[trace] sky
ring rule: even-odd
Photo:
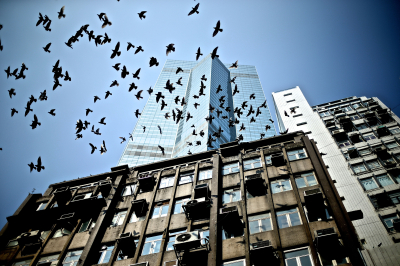
[[[111,171],[111,167],[116,166],[125,146],[119,137],[128,137],[136,124],[135,109],[142,110],[148,98],[147,88],[154,86],[167,58],[194,61],[198,46],[205,56],[218,46],[219,59],[226,64],[238,60],[240,64],[256,66],[271,113],[275,117],[271,93],[299,85],[311,106],[351,96],[378,97],[398,115],[400,111],[400,2],[393,0],[380,1],[362,0],[319,1],[315,0],[291,1],[262,0],[166,1],[113,0],[57,1],[0,0],[0,37],[3,49],[0,53],[0,70],[20,68],[23,61],[28,68],[25,79],[7,78],[5,71],[0,73],[0,198],[0,227],[6,223],[6,217],[12,215],[29,193],[44,193],[50,184]],[[85,34],[70,48],[64,44],[84,24],[97,35],[108,34],[112,43],[96,46]],[[64,72],[68,71],[72,81],[59,80],[62,86],[53,91],[52,67],[58,59]],[[100,130],[101,136],[95,135],[88,130],[82,132],[84,138],[75,140],[75,124],[78,119],[86,120]],[[112,66],[117,63],[126,66],[130,74],[141,67],[140,80],[134,80],[131,74],[124,79]],[[34,102],[30,113],[24,117],[25,107],[30,95],[38,98],[43,89],[47,92],[48,100]],[[35,26],[40,13],[52,19],[51,31],[46,31],[42,25]],[[28,163],[35,162],[40,155],[45,169],[40,172],[29,172]],[[128,92],[129,85],[134,81],[145,98],[138,101],[134,95],[137,91]],[[105,12],[113,25],[103,28],[97,14]],[[137,54],[126,50],[127,42],[143,47],[144,51]],[[117,42],[121,42],[121,56],[111,59],[111,54]],[[42,124],[32,131],[30,125],[35,113]],[[219,19],[223,32],[212,38],[213,29]],[[149,67],[149,57],[156,57],[161,64],[157,67]],[[176,51],[166,56],[166,46],[174,42]],[[199,14],[188,16],[189,11],[199,2]],[[99,150],[103,139],[108,151],[101,156]],[[65,6],[65,18],[57,19],[61,6]],[[11,100],[7,91],[15,88],[16,94]],[[138,12],[147,11],[145,19],[139,20]],[[41,48],[51,42],[50,54]],[[89,143],[93,143],[98,149],[92,155]],[[118,87],[109,87],[114,79],[120,83]],[[19,113],[11,117],[11,108],[15,108]],[[86,107],[94,112],[85,117]],[[106,117],[104,126],[98,123],[102,117]],[[113,94],[104,100],[107,89]],[[47,113],[55,108],[56,117]],[[94,95],[102,99],[94,104]]]

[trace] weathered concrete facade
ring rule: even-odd
[[[30,195],[12,217],[8,217],[8,222],[1,232],[0,266],[20,265],[85,266],[100,264],[109,266],[148,265],[152,266],[193,265],[285,265],[290,262],[311,263],[315,265],[364,265],[359,241],[349,215],[346,210],[315,144],[301,131],[247,143],[232,142],[221,145],[220,149],[129,168],[125,166],[113,167],[110,172],[51,185],[43,195],[37,194]]]

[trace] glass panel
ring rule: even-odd
[[[233,167],[232,169],[231,167],[231,172],[234,173],[239,172],[239,168],[237,167]]]
[[[302,256],[304,257],[300,257],[301,266],[312,266],[312,264],[309,256]]]
[[[310,254],[309,253],[308,249],[306,247],[305,249],[297,250],[284,253],[286,259],[287,258],[292,258],[301,256],[306,255]]]
[[[181,213],[181,209],[182,203],[176,203],[174,209],[174,214],[178,214]]]
[[[291,225],[294,226],[299,225],[301,224],[299,214],[298,212],[294,213],[289,214],[291,222]]]
[[[271,222],[269,218],[265,219],[262,219],[261,222],[261,230],[264,231],[268,231],[272,230]]]
[[[160,207],[154,207],[154,209],[152,215],[152,219],[154,217],[155,218],[159,216],[160,211]]]
[[[161,214],[161,217],[166,216],[168,212],[169,206],[167,205],[165,206],[163,206]]]
[[[281,190],[279,182],[274,182],[276,183],[271,183],[271,189],[273,194],[281,192]]]
[[[295,258],[291,259],[287,259],[286,261],[286,265],[289,266],[298,266],[297,262]]]
[[[259,231],[259,227],[258,220],[254,221],[252,221],[248,224],[250,224],[250,234],[258,233]]]
[[[314,175],[310,175],[306,177],[307,179],[307,183],[308,181],[309,186],[317,185],[317,183]]]
[[[361,182],[363,186],[366,189],[364,190],[369,190],[373,189],[378,188],[377,184],[375,182],[372,178],[367,178],[369,179],[365,179],[361,180]]]
[[[230,266],[244,266],[244,262],[242,261],[236,261],[238,262],[233,262],[226,264],[223,265]]]
[[[300,178],[296,178],[295,180],[298,188],[302,188],[307,186],[306,185],[305,181],[303,177],[298,177]]]
[[[222,203],[229,203],[230,201],[230,194],[227,194],[230,192],[225,191],[222,198]]]
[[[388,177],[390,176],[384,175],[380,175],[382,176],[378,176],[376,177],[379,183],[383,186],[387,186],[395,183]]]
[[[161,241],[162,240],[157,240],[159,241],[155,241],[154,244],[153,249],[153,253],[158,253],[160,249]]]
[[[288,180],[284,180],[286,181],[281,181],[281,186],[283,191],[291,190],[290,181]]]
[[[236,190],[232,192],[232,202],[235,202],[240,200],[240,191],[238,190]]]
[[[288,221],[287,220],[286,215],[281,215],[283,216],[279,216],[277,217],[278,225],[278,226],[280,229],[289,227]]]
[[[102,262],[103,263],[108,263],[111,256],[112,250],[111,248],[111,250],[107,250],[105,253],[104,258]]]
[[[142,255],[146,255],[150,253],[151,242],[148,242],[147,244],[146,242],[143,248]]]

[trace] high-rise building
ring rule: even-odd
[[[236,68],[229,69],[230,64],[223,64],[218,58],[212,59],[210,53],[201,62],[196,62],[177,60],[167,60],[155,85],[154,90],[142,112],[132,133],[132,137],[127,143],[118,165],[128,164],[130,167],[166,159],[218,148],[220,144],[232,141],[242,133],[243,141],[250,141],[259,139],[262,132],[267,137],[275,135],[275,127],[269,120],[271,116],[267,104],[261,107],[266,100],[255,66],[241,65]],[[221,129],[220,137],[213,137],[212,147],[206,144],[209,136]],[[176,88],[171,93],[165,89],[167,80]],[[178,113],[178,109],[182,112],[182,118],[177,124],[173,115]],[[237,117],[239,124],[229,124],[229,119],[235,120]],[[234,112],[235,108],[241,108],[242,116]],[[209,115],[214,118],[211,123],[205,120]],[[232,95],[236,85],[239,92]],[[203,84],[204,88],[201,96],[199,90]],[[167,104],[161,111],[161,103]],[[164,147],[164,155],[160,149],[159,146]],[[240,130],[242,123],[246,130]],[[270,129],[265,130],[266,125],[270,125]],[[210,105],[216,109],[211,112]],[[249,114],[250,106],[254,112]],[[185,103],[182,107],[182,98],[184,98]],[[177,73],[178,67],[183,70]],[[243,102],[248,106],[241,107]],[[182,85],[177,84],[179,79]],[[256,113],[258,109],[261,114]],[[251,121],[252,117],[256,122]]]
[[[8,222],[0,232],[0,265],[9,266],[239,266],[278,266],[364,265],[360,250],[361,246],[351,221],[353,214],[347,213],[315,143],[301,131],[250,142],[232,142],[221,144],[220,148],[180,157],[172,158],[130,168],[126,165],[114,167],[108,172],[53,184],[43,194],[30,194],[13,215],[7,218]]]
[[[272,93],[280,131],[288,130],[289,132],[301,130],[317,143],[317,147],[324,154],[323,158],[326,165],[339,193],[343,198],[343,204],[349,212],[361,209],[364,217],[353,222],[364,248],[363,253],[367,258],[370,254],[370,265],[400,265],[400,166],[400,119],[383,103],[377,97],[350,97],[326,103],[310,106],[299,87]]]

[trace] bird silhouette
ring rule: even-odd
[[[12,74],[10,71],[10,66],[7,66],[9,67],[5,70],[4,71],[6,72],[7,76],[8,79]]]
[[[137,78],[139,81],[140,77],[138,76],[141,70],[141,68],[139,68],[136,72],[132,74],[133,76],[133,78]]]
[[[159,63],[155,57],[151,57],[149,63],[150,67],[155,66],[153,65],[158,66],[159,64]]]
[[[51,20],[49,20],[44,27],[46,31],[51,31],[50,27],[51,23]]]
[[[86,111],[86,115],[87,117],[89,113],[94,111],[90,110],[92,109],[87,108]]]
[[[166,56],[168,56],[171,52],[175,52],[175,48],[173,43],[172,43],[167,46],[165,47],[167,47],[166,52]]]
[[[143,51],[142,46],[138,46],[136,50],[135,49],[135,54],[139,53],[140,51],[144,52],[144,49]]]
[[[241,105],[242,109],[244,109],[244,111],[247,106],[248,108],[247,101],[244,101],[244,103],[243,101]]]
[[[169,112],[168,112],[166,113],[165,113],[164,117],[167,119],[171,118],[170,117]]]
[[[255,111],[253,109],[252,105],[250,105],[250,108],[247,115],[245,116],[247,117],[251,115],[252,113],[253,115]]]
[[[266,125],[265,128],[266,132],[267,131],[272,128],[271,127],[270,125]]]
[[[106,99],[111,95],[113,94],[109,91],[104,92],[106,93],[105,98]]]
[[[37,102],[37,98],[36,100],[32,94],[29,99],[29,104],[32,104],[33,102]]]
[[[37,117],[35,113],[34,115],[34,120],[33,120],[31,125],[29,125],[33,128],[31,129],[35,129],[38,125],[41,126],[41,123],[39,122]]]
[[[237,93],[241,92],[238,90],[237,84],[235,84],[235,87],[233,92],[233,96]]]
[[[101,118],[101,119],[98,123],[105,125],[107,124],[104,122],[106,118],[107,117],[105,117]]]
[[[16,93],[14,88],[10,88],[12,89],[8,90],[9,94],[9,97],[12,98],[13,94],[15,97]]]
[[[216,25],[216,27],[214,27],[213,37],[214,37],[219,33],[217,32],[221,32],[224,30],[220,28],[220,21],[218,21]]]
[[[129,90],[129,92],[133,90],[134,88],[136,90],[138,88],[133,81],[130,85]]]
[[[95,41],[96,37],[94,34],[94,32],[92,29],[91,31],[87,33],[89,41],[90,43],[91,39],[94,39]],[[97,44],[96,45],[97,47]]]
[[[144,134],[145,132],[146,128],[147,127],[142,125],[143,131]]]
[[[60,84],[58,79],[54,80],[53,90],[55,90],[59,85],[61,88],[62,84]]]
[[[238,67],[238,60],[230,66],[229,69],[235,68],[236,70]]]
[[[58,17],[60,20],[63,16],[64,19],[66,16],[64,13],[65,6],[64,6],[60,9],[60,11],[56,13],[58,13]]]
[[[217,88],[216,93],[217,94],[221,91],[222,91],[221,85],[220,84]]]
[[[112,81],[112,82],[110,86],[111,87],[115,86],[119,86],[119,82],[118,84],[117,80],[116,80]]]
[[[202,138],[205,134],[203,130],[201,130],[199,134]]]
[[[200,47],[199,47],[196,53],[196,62],[199,58],[199,57],[203,55],[201,52]]]
[[[36,24],[36,26],[40,25],[44,20],[44,19],[41,13],[39,11],[39,18]]]
[[[182,68],[181,67],[177,67],[176,74],[178,74],[180,72],[184,72]]]
[[[183,85],[181,82],[182,78],[181,76],[176,83],[177,84],[181,86]]]
[[[156,102],[158,103],[161,97],[162,98],[163,98],[164,100],[165,96],[163,96],[161,92],[158,92],[156,95]]]
[[[51,45],[51,43],[48,43],[44,48],[43,46],[44,51],[50,53],[51,51],[49,49]]]
[[[190,112],[187,112],[187,116],[186,121],[187,123],[189,119],[194,117],[190,115]]]
[[[272,123],[273,123],[275,122],[271,119],[268,120]]]
[[[35,169],[36,171],[36,168],[33,162],[32,162],[29,164],[28,165],[30,168],[30,172],[33,172],[31,171]]]
[[[112,49],[112,53],[110,58],[112,59],[116,56],[120,56],[121,55],[121,51],[119,51],[120,46],[120,42],[118,42],[115,47],[116,48]]]
[[[16,113],[18,113],[18,111],[14,108],[12,108],[11,111],[11,117]]]
[[[256,98],[254,93],[253,92],[250,96],[250,100],[253,99],[255,99]]]
[[[195,109],[197,109],[197,106],[201,105],[200,104],[195,102],[194,105]]]
[[[88,144],[91,146],[91,154],[95,153],[93,152],[98,148],[95,146],[91,143]]]
[[[235,84],[235,82],[236,76],[234,77],[230,80],[230,82]]]
[[[25,114],[25,118],[29,112],[34,110],[30,108],[31,104],[30,100],[29,102],[28,100],[27,105],[25,108],[26,109]]]
[[[217,109],[216,114],[217,112],[217,116],[219,119],[219,117],[223,112]]]
[[[254,116],[252,116],[250,122],[251,123],[256,122],[256,118],[255,120]]]
[[[215,48],[214,49],[211,55],[212,59],[216,58],[214,57],[219,57],[219,55],[217,55],[218,46]]]
[[[161,110],[162,110],[166,107],[164,106],[168,106],[167,105],[164,100],[162,100],[161,105]]]
[[[260,139],[263,139],[265,137],[265,133],[260,133]]]
[[[96,96],[94,96],[94,102],[95,104],[97,100],[101,100],[100,97]]]
[[[103,140],[100,151],[101,155],[103,155],[106,151],[107,153],[107,147],[106,149],[105,141]]]
[[[118,137],[123,140],[121,141],[120,145],[121,144],[126,141],[126,138],[124,137]]]
[[[213,107],[210,103],[209,106],[209,111],[212,113],[214,111],[215,107]]]
[[[127,51],[131,50],[129,49],[132,48],[132,49],[136,47],[132,44],[133,43],[127,42],[128,43],[127,47]]]
[[[162,146],[158,145],[158,146],[161,151],[164,156],[165,154],[165,150]]]
[[[48,113],[52,115],[53,116],[57,115],[54,113],[56,109],[51,109]]]
[[[124,65],[121,72],[121,77],[124,78],[127,76],[125,75],[129,75],[129,71],[128,73],[126,66]]]
[[[244,130],[247,128],[243,125],[245,124],[243,122],[239,130],[239,132]]]
[[[200,3],[196,4],[196,6],[192,8],[193,9],[189,12],[188,16],[189,16],[195,13],[199,14],[198,7],[199,9],[199,4]]]
[[[138,91],[138,93],[134,96],[138,99],[137,100],[143,99],[143,97],[141,97],[141,92],[142,94],[143,90],[142,90]]]
[[[103,34],[105,35],[103,41],[102,40],[101,45],[108,43],[106,42],[110,43],[111,41],[111,37],[110,39],[107,33]]]
[[[175,104],[178,104],[180,101],[179,96],[180,95],[176,96],[174,100]]]
[[[202,75],[201,81],[202,80],[207,81],[207,77],[206,79],[205,75]]]
[[[138,108],[137,110],[136,108],[135,115],[137,119],[139,115],[141,115],[141,113],[140,113]]]
[[[103,28],[104,28],[108,25],[110,25],[111,27],[112,24],[109,20],[106,14],[104,14],[103,19],[102,29]]]
[[[154,90],[150,87],[147,91],[148,91],[149,95],[151,95],[153,91]]]
[[[65,72],[64,80],[67,81],[71,81],[71,77],[69,75],[68,71]]]
[[[142,18],[146,18],[146,16],[144,14],[148,11],[140,11],[142,12],[138,13],[140,19],[142,20]]]
[[[74,140],[80,139],[78,138],[83,138],[83,135],[81,134],[76,134],[76,139]]]
[[[257,108],[256,117],[258,117],[258,115],[262,113],[260,110],[260,107]]]
[[[284,115],[288,117],[290,117],[286,111],[285,109],[284,111]]]
[[[162,130],[160,126],[158,124],[157,126],[159,130],[160,134],[162,134]]]

